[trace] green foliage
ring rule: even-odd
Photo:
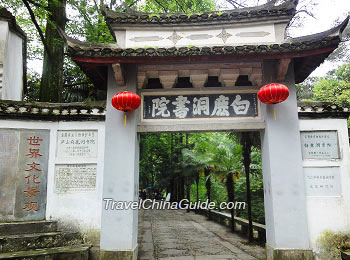
[[[321,235],[317,240],[317,246],[319,249],[318,258],[321,260],[337,259],[341,259],[341,251],[344,250],[349,250],[350,248],[350,234],[346,233],[337,233],[329,231],[324,231]]]
[[[321,78],[315,85],[313,91],[314,89],[314,95],[313,100],[320,101],[331,102],[340,106],[346,107],[350,107],[350,64],[346,64],[341,66],[338,70],[325,78]]]
[[[146,0],[144,1],[135,1],[138,3],[134,4],[138,10],[146,12],[163,13],[193,13],[207,11],[212,11],[216,9],[215,1],[211,0],[199,0],[195,1],[191,0],[179,0],[175,1],[159,0]]]
[[[41,75],[35,71],[29,70],[27,74],[27,92],[24,97],[24,100],[28,102],[30,102],[39,101],[40,89],[40,85]]]
[[[314,96],[313,88],[314,90],[314,84],[320,79],[317,77],[310,77],[300,84],[296,84],[296,88],[297,92],[296,91],[298,101],[305,101],[312,100]]]
[[[184,134],[179,133],[177,134],[160,134],[142,135],[140,142],[140,189],[150,186],[154,186],[160,189],[168,189],[170,184],[184,176],[190,184],[190,197],[192,202],[197,201],[197,186],[195,180],[198,173],[200,173],[198,191],[199,199],[204,202],[207,198],[206,181],[210,175],[211,181],[211,201],[213,201],[218,205],[224,201],[228,201],[228,195],[225,181],[228,174],[239,172],[243,172],[242,157],[242,149],[237,135],[230,133],[203,133],[199,134],[195,133],[189,134],[186,139]],[[257,147],[252,147],[251,158],[251,184],[252,212],[253,220],[260,223],[265,223],[264,216],[264,198],[261,159],[261,152]],[[235,201],[247,202],[246,193],[246,185],[244,176],[235,181]],[[244,210],[236,210],[236,215],[247,218],[247,208]],[[210,172],[208,176],[203,175],[203,168],[210,167]]]

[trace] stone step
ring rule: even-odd
[[[89,245],[81,245],[79,246],[75,246],[59,247],[39,249],[34,250],[22,251],[4,253],[0,253],[0,259],[12,259],[35,260],[88,260],[88,255],[89,255],[88,251],[90,247]]]
[[[2,236],[20,234],[40,233],[55,232],[57,231],[57,222],[53,221],[26,221],[24,222],[12,222],[0,223],[0,236]]]
[[[24,234],[14,235],[0,236],[0,253],[6,252],[10,252],[26,250],[31,250],[44,248],[57,247],[77,245],[82,244],[83,241],[81,236],[79,233],[67,232],[51,232],[47,233],[42,233]]]

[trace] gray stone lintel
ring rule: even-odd
[[[245,122],[239,121],[241,122],[227,123],[220,123],[192,124],[180,124],[158,125],[141,125],[137,126],[137,132],[140,133],[165,132],[197,132],[220,131],[228,131],[232,130],[237,131],[257,131],[265,129],[265,122]]]

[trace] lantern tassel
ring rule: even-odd
[[[126,114],[125,112],[124,123],[124,127],[126,127]]]
[[[276,120],[276,108],[274,104],[274,120]]]

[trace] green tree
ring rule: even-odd
[[[338,105],[344,107],[350,107],[350,64],[344,64],[338,68],[338,70],[328,76],[324,78],[320,78],[318,82],[316,82],[313,90],[314,94],[313,100],[317,101],[330,102]]]
[[[53,102],[62,102],[63,83],[64,81],[63,75],[64,53],[64,42],[60,35],[59,30],[65,31],[66,21],[66,0],[48,0],[47,7],[48,14],[45,33],[45,38],[41,40],[47,48],[44,49],[44,54],[43,71],[41,80],[40,95],[40,101]],[[23,0],[25,4],[28,0]]]

